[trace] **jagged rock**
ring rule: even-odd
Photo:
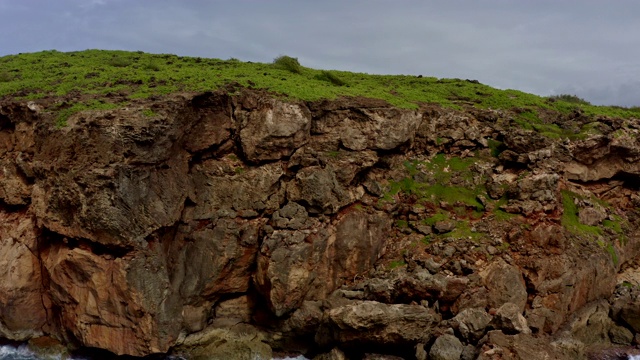
[[[275,228],[297,230],[305,227],[309,227],[310,223],[308,220],[308,213],[304,207],[294,202],[290,202],[281,209],[275,212],[272,216],[271,223]]]
[[[518,334],[516,333],[530,334],[531,332],[523,315],[519,306],[515,304],[507,302],[500,307],[497,311],[489,325],[496,329],[501,330],[506,334]]]
[[[384,234],[388,228],[388,219],[380,214],[369,214],[353,211],[346,214],[333,226],[326,228],[317,223],[314,230],[276,230],[264,241],[258,259],[258,268],[254,278],[259,291],[266,297],[276,316],[281,316],[295,309],[307,298],[311,296],[322,299],[339,287],[343,282],[368,271],[382,254],[384,247]]]
[[[121,258],[113,260],[80,248],[68,249],[60,244],[43,253],[43,263],[49,274],[52,285],[51,295],[52,301],[60,310],[61,320],[69,331],[86,346],[109,349],[116,354],[141,354],[166,352],[176,339],[181,325],[180,309],[173,304],[164,291],[169,282],[166,269],[158,262],[159,258],[141,256],[128,263]]]
[[[4,280],[0,281],[0,336],[17,341],[23,341],[35,337],[41,336],[47,321],[47,310],[48,295],[44,293],[43,284],[44,280],[37,255],[37,243],[38,231],[32,219],[0,210],[0,278]]]
[[[508,264],[502,259],[495,261],[480,274],[484,280],[484,284],[488,291],[488,305],[492,307],[497,308],[508,302],[516,304],[520,312],[524,311],[527,298],[527,293],[525,283],[522,274],[518,268],[512,265]]]
[[[512,127],[515,112],[470,108],[455,110],[422,104],[419,110],[399,110],[382,101],[345,98],[315,102],[287,102],[260,91],[230,88],[216,93],[174,95],[154,100],[135,100],[122,109],[78,112],[69,118],[67,126],[54,128],[55,109],[82,99],[42,99],[35,107],[23,101],[5,99],[0,102],[0,238],[0,271],[6,281],[0,284],[0,336],[23,341],[43,335],[120,354],[143,356],[164,351],[215,331],[211,341],[201,338],[192,344],[216,351],[238,352],[240,357],[269,353],[265,344],[314,352],[339,346],[386,352],[402,346],[402,354],[409,354],[416,344],[433,344],[435,334],[457,334],[468,344],[459,357],[502,358],[582,356],[585,343],[628,342],[629,333],[613,324],[606,306],[592,302],[610,297],[619,268],[632,269],[639,252],[636,176],[640,173],[639,126],[634,120],[588,119],[602,124],[603,134],[582,140],[554,139]],[[581,222],[602,228],[599,240],[615,245],[616,262],[591,238],[569,230],[563,219],[561,189],[585,194],[576,204]],[[612,299],[611,315],[616,322],[640,331],[637,298],[630,294]],[[426,159],[441,152],[453,163],[474,153],[474,164],[467,179],[451,166],[438,173]],[[468,224],[475,238],[450,240],[436,234],[455,230],[448,224],[424,225],[426,216],[443,212],[464,232]],[[466,200],[452,201],[431,190],[435,185],[473,191],[470,200],[483,206],[471,206]],[[615,241],[616,231],[604,228],[603,213],[621,225],[626,241]],[[504,330],[483,336],[489,316],[485,311],[496,312],[495,326]],[[554,114],[540,113],[543,121],[569,127],[577,123],[561,124]],[[565,338],[550,347],[546,337],[562,330]],[[526,306],[526,321],[540,338],[529,337],[521,315]],[[501,155],[493,157],[488,138],[500,143]],[[395,221],[409,223],[399,232],[390,225]],[[496,208],[524,216],[502,217]],[[592,196],[611,203],[601,209]],[[266,333],[259,333],[246,324],[259,324]],[[399,259],[409,264],[389,269]],[[142,115],[153,108],[154,117]]]
[[[445,334],[438,337],[432,346],[429,352],[429,358],[433,360],[460,360],[463,350],[463,346],[461,342],[454,335]]]
[[[492,318],[483,308],[469,308],[461,311],[452,319],[452,323],[455,328],[457,328],[463,339],[471,343],[479,340],[484,334]]]

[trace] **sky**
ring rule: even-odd
[[[640,106],[640,0],[300,0],[0,0],[0,56],[45,50],[73,51],[88,49],[117,49],[226,59],[235,58],[245,61],[270,62],[279,55],[296,56],[303,66],[380,74],[403,74],[480,80],[484,84],[503,89],[511,88],[540,95],[572,94],[599,105]]]

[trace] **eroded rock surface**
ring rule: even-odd
[[[21,341],[47,336],[75,346],[101,348],[116,354],[139,356],[171,352],[193,356],[270,357],[273,349],[323,358],[572,359],[594,353],[592,346],[634,345],[640,335],[638,304],[640,199],[640,148],[638,119],[592,119],[585,115],[547,114],[544,120],[566,128],[590,122],[600,133],[561,138],[520,128],[517,111],[484,110],[464,105],[458,111],[427,104],[416,110],[394,108],[382,101],[346,98],[305,103],[282,100],[264,92],[236,88],[234,97],[224,92],[172,95],[161,99],[134,101],[120,109],[76,113],[63,128],[54,126],[56,111],[51,99],[27,103],[5,100],[0,105],[0,266],[0,337]]]

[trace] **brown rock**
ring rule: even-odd
[[[13,340],[21,341],[40,336],[47,321],[47,311],[48,297],[43,288],[43,278],[39,261],[36,250],[37,238],[39,234],[32,219],[24,214],[8,213],[0,210],[0,278],[4,279],[0,283],[0,336]]]
[[[518,268],[512,265],[507,264],[504,260],[499,259],[494,262],[486,269],[480,273],[484,281],[484,284],[488,291],[488,305],[497,308],[508,302],[514,303],[522,313],[526,304],[527,294],[525,283],[522,274]]]

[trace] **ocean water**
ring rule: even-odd
[[[18,346],[4,345],[0,347],[0,360],[45,360],[38,357],[24,345]],[[61,359],[61,356],[47,356],[46,360],[57,360]],[[77,358],[72,359],[75,360],[87,360],[89,359]]]
[[[2,345],[0,348],[0,360],[62,360],[61,356],[50,355],[45,358],[38,357],[25,345],[16,346],[8,345]],[[291,357],[272,359],[275,360],[309,360],[303,356],[299,356],[297,357]],[[72,358],[67,358],[67,360],[93,360],[85,357],[74,357]],[[178,360],[183,359],[176,357],[168,357],[167,360]]]

